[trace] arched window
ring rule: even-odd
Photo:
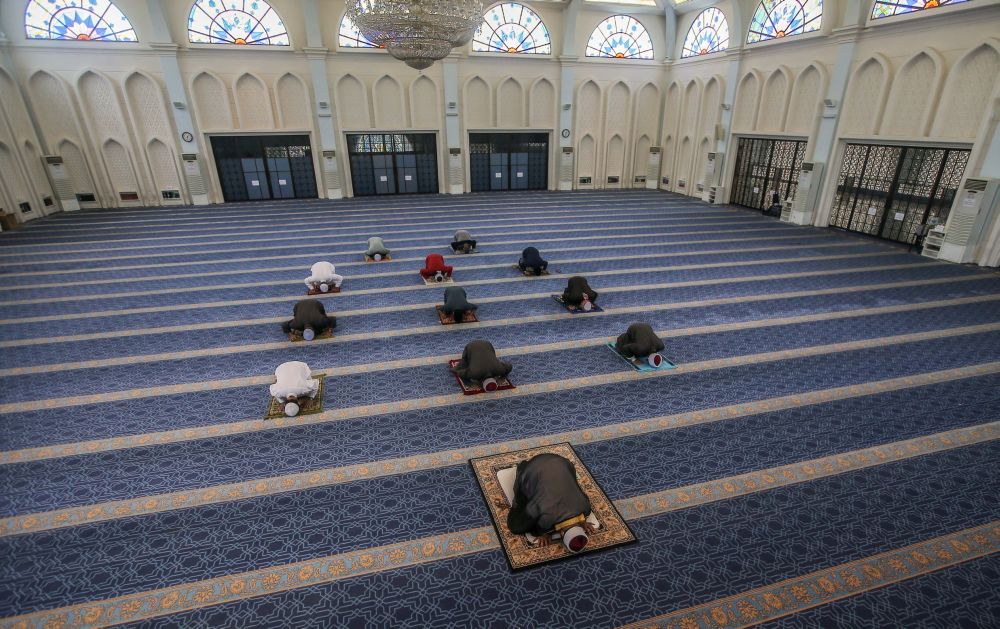
[[[652,41],[645,28],[635,19],[626,15],[615,15],[604,20],[595,29],[590,37],[586,51],[586,56],[591,57],[621,58],[628,59],[653,59],[654,55]]]
[[[551,41],[547,27],[536,13],[524,5],[512,2],[505,2],[494,6],[486,12],[482,23],[473,36],[473,52],[517,53],[534,54],[551,54]]]
[[[806,33],[818,30],[821,24],[822,10],[822,0],[763,0],[754,13],[748,32],[747,43],[752,43]]]
[[[265,0],[195,0],[188,18],[188,29],[189,41],[193,43],[288,46],[289,40],[284,24],[275,10]]]
[[[955,4],[967,1],[968,0],[876,0],[873,7],[871,18],[875,19],[929,9],[945,5]]]
[[[339,46],[343,48],[378,48],[380,47],[366,39],[346,13],[342,19],[339,30]]]
[[[110,0],[31,0],[26,6],[24,19],[26,35],[29,39],[134,42],[138,40],[130,22],[121,10]]]
[[[705,10],[696,17],[685,38],[681,56],[684,58],[724,51],[728,48],[729,36],[729,30],[727,21],[721,10],[713,7]]]

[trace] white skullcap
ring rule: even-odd
[[[300,409],[299,405],[293,402],[289,402],[285,404],[284,411],[287,417],[293,417],[298,414]]]
[[[304,340],[308,341],[312,341],[315,337],[315,333],[313,329],[306,327],[303,332],[303,336]]]
[[[562,539],[565,546],[570,552],[579,552],[573,550],[569,544],[575,539],[582,536],[584,539],[584,547],[589,539],[584,528],[580,526],[573,526],[564,533]]]

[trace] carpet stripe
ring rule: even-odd
[[[399,569],[500,548],[491,525],[371,548],[113,598],[28,614],[0,620],[2,628],[63,626],[100,627],[137,621],[204,607],[357,577],[387,570]],[[629,514],[626,518],[646,517],[826,477],[995,439],[1000,433],[1000,421],[988,425],[953,430],[915,439],[892,443],[665,491],[640,497],[655,504],[658,510],[654,513]],[[923,545],[948,543],[952,550],[951,561],[963,561],[995,552],[1000,546],[1000,521],[987,524],[930,540]],[[938,561],[923,562],[911,554],[912,569],[904,573],[908,578],[936,568]],[[702,495],[702,502],[684,502],[680,495]],[[617,507],[626,508],[635,498],[614,501]],[[883,560],[888,552],[866,560]],[[912,546],[894,552],[911,552]]]
[[[462,463],[471,458],[565,442],[580,445],[804,407],[1000,373],[1000,361],[993,363],[957,368],[760,400],[612,424],[509,441],[313,470],[305,472],[101,503],[21,515],[0,519],[0,537],[29,532],[35,532],[265,496],[399,474],[436,469]],[[647,513],[658,505],[637,506],[634,502],[630,512]]]
[[[251,299],[188,303],[163,306],[71,313],[0,320],[0,325],[35,323],[189,310],[269,303],[295,303],[305,297],[301,295],[293,297],[288,296],[266,297]],[[830,270],[734,277],[639,285],[633,286],[633,290],[647,290],[743,283],[770,280],[850,274],[942,265],[943,263],[932,261],[852,268],[839,268]],[[460,282],[462,286],[483,286],[490,285],[541,282],[572,277],[571,273],[554,273],[547,276],[536,276],[526,277],[522,275]],[[418,291],[440,291],[442,286],[421,284],[365,289],[331,295],[328,299],[343,299],[356,296]],[[678,269],[677,265],[669,266],[606,270],[587,273],[588,278],[595,277],[646,274],[666,272]],[[994,274],[978,273],[960,277],[938,278],[942,282],[969,281],[983,279],[995,279]],[[850,254],[850,257],[860,258],[885,255],[881,253],[866,254]],[[621,287],[602,288],[602,293],[610,293]],[[394,311],[400,308],[387,306],[384,311]],[[895,286],[906,286],[910,282],[896,282]],[[512,299],[521,296],[509,295],[505,299]],[[543,296],[551,294],[551,290]]]
[[[290,427],[390,414],[403,411],[476,404],[500,398],[523,397],[632,381],[666,377],[732,367],[823,355],[988,332],[1000,330],[1000,323],[978,325],[868,339],[702,361],[680,365],[676,369],[645,372],[627,371],[521,385],[512,390],[468,396],[458,393],[337,409],[311,415],[242,421],[102,439],[0,452],[0,465],[124,449],[220,437],[244,433],[277,430]],[[138,390],[136,397],[140,397],[142,390]]]

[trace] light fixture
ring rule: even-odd
[[[384,48],[395,58],[418,70],[431,66],[434,62],[447,56],[453,48],[467,44],[482,21],[482,0],[347,0],[347,14],[365,38],[377,46]]]

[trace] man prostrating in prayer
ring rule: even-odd
[[[597,529],[586,520],[592,509],[590,501],[577,482],[575,468],[572,462],[556,454],[543,453],[517,465],[513,503],[507,517],[508,529],[515,534],[530,534],[538,538],[539,545],[548,545],[552,533],[558,534],[566,548],[572,552],[578,552],[586,546],[589,540],[588,533],[594,533]]]

